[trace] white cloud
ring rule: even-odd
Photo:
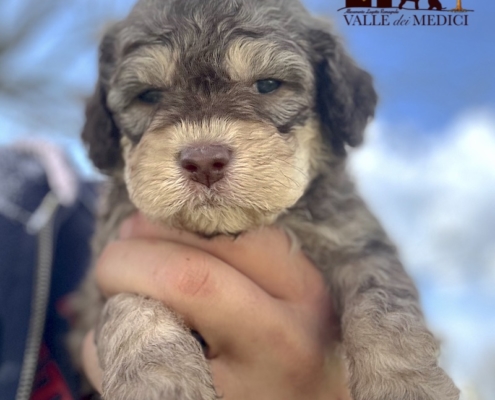
[[[409,133],[399,140],[401,133],[398,128],[377,122],[370,126],[366,145],[353,153],[351,160],[351,165],[361,190],[373,210],[377,213],[392,236],[401,246],[403,256],[408,266],[419,274],[426,273],[455,282],[477,274],[489,275],[495,285],[495,115],[486,111],[475,111],[461,116],[445,131],[426,135]]]

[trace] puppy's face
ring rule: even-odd
[[[111,68],[101,69],[101,74],[108,74],[101,84],[100,98],[112,119],[113,140],[118,142],[125,180],[131,200],[142,211],[151,218],[179,228],[183,228],[208,235],[219,233],[236,233],[258,226],[271,223],[283,212],[295,204],[319,170],[325,156],[331,154],[323,138],[325,132],[321,93],[317,88],[319,68],[315,68],[315,56],[311,52],[307,37],[272,14],[272,27],[264,18],[262,3],[250,0],[244,2],[221,0],[203,3],[185,0],[179,1],[162,1],[160,18],[150,15],[150,2],[143,1],[113,38]],[[289,7],[285,13],[295,12]]]
[[[108,95],[108,103],[123,134],[122,143],[125,165],[125,179],[131,199],[139,209],[152,218],[179,227],[207,234],[222,232],[236,233],[263,224],[271,223],[280,213],[293,205],[300,198],[315,172],[311,165],[319,156],[321,137],[316,119],[312,114],[314,83],[311,67],[303,53],[295,44],[274,42],[263,38],[253,39],[242,35],[222,41],[214,41],[204,52],[191,49],[192,43],[179,46],[168,44],[141,46],[123,59],[117,70]],[[185,33],[178,30],[175,42],[183,43]],[[195,37],[195,41],[207,39]]]

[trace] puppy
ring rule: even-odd
[[[126,20],[116,24],[105,36],[100,47],[99,79],[96,90],[86,109],[87,120],[82,135],[96,166],[110,177],[110,186],[95,238],[95,256],[115,236],[120,222],[137,208],[153,221],[206,236],[233,235],[273,223],[288,232],[323,273],[333,295],[342,326],[342,343],[349,372],[349,386],[354,400],[458,400],[458,390],[437,364],[438,344],[425,325],[414,284],[403,269],[393,245],[356,192],[346,172],[346,147],[360,145],[367,122],[372,118],[377,100],[370,75],[356,66],[326,24],[308,14],[298,0],[140,0]],[[156,301],[129,294],[110,298],[105,304],[90,273],[78,298],[79,326],[72,339],[75,343],[99,320],[96,339],[103,376],[103,398],[109,400],[217,399],[203,351],[179,317]]]

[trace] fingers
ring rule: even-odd
[[[292,386],[304,388],[318,386],[313,381],[326,381],[326,375],[331,338],[327,337],[331,328],[331,304],[322,277],[300,251],[291,252],[290,243],[286,235],[280,230],[269,228],[245,234],[235,240],[224,237],[207,240],[190,233],[177,231],[155,226],[139,215],[123,223],[120,240],[109,244],[102,253],[96,266],[96,276],[103,292],[110,296],[122,292],[136,293],[161,301],[183,317],[188,325],[202,335],[209,345],[209,357],[216,385],[226,394],[226,398],[239,398],[239,384],[250,391],[252,384],[261,384],[263,394],[269,388],[289,388],[287,393],[266,398],[306,398],[293,396]],[[86,338],[83,360],[86,371],[91,381],[97,388],[101,388],[101,375],[92,337]]]
[[[83,369],[92,386],[100,393],[102,392],[101,388],[102,380],[102,372],[99,365],[98,359],[97,352],[94,340],[94,332],[92,329],[86,336],[83,343],[82,354]]]
[[[267,228],[243,234],[235,240],[229,237],[220,236],[213,239],[205,239],[187,232],[169,229],[152,224],[145,219],[142,215],[138,214],[123,224],[121,231],[121,238],[151,238],[172,241],[200,249],[208,253],[230,265],[254,282],[273,297],[284,299],[317,298],[325,289],[320,273],[313,266],[301,251],[291,251],[291,242],[283,231],[273,228]]]
[[[153,240],[131,239],[112,243],[106,247],[96,266],[97,279],[104,293],[111,295],[123,292],[136,293],[162,301],[184,318],[187,324],[194,329],[199,331],[211,347],[212,355],[221,347],[223,353],[229,346],[231,351],[236,351],[237,346],[248,340],[256,340],[251,329],[255,325],[265,326],[267,331],[281,321],[273,321],[273,315],[280,315],[278,302],[269,296],[253,282],[228,265],[205,252],[176,243]]]

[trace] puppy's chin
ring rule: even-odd
[[[222,205],[218,205],[210,203],[185,205],[181,208],[177,210],[163,209],[159,210],[155,209],[148,209],[145,205],[137,203],[136,205],[149,219],[169,227],[185,230],[207,237],[218,235],[237,235],[243,232],[272,224],[281,213],[269,212],[262,210],[246,209],[241,207]]]
[[[205,236],[212,236],[221,234],[226,235],[234,235],[266,225],[272,224],[278,216],[275,214],[265,214],[251,210],[229,207],[217,207],[209,205],[205,205],[191,210],[185,209],[162,222],[177,228],[187,230]]]
[[[302,190],[289,190],[285,187],[281,188],[274,194],[266,188],[260,187],[258,191],[247,191],[238,185],[232,184],[227,177],[210,188],[192,182],[182,177],[171,179],[156,179],[157,174],[147,173],[140,175],[141,179],[130,179],[127,173],[126,180],[129,195],[132,202],[139,210],[151,220],[169,227],[185,230],[205,236],[224,235],[235,235],[264,226],[273,224],[279,215],[296,203],[303,193]],[[272,203],[267,200],[271,194]],[[244,178],[243,183],[250,180]]]

